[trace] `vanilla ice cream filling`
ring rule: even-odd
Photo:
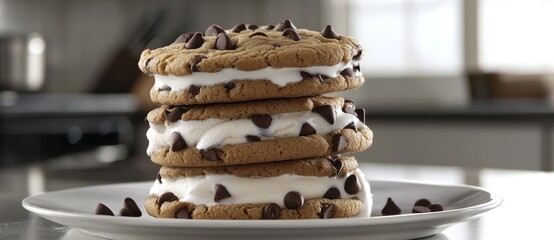
[[[238,144],[247,142],[246,135],[259,136],[261,140],[299,136],[300,131],[304,123],[308,123],[316,130],[316,134],[327,134],[335,130],[342,129],[349,124],[353,122],[357,129],[368,128],[355,115],[343,112],[340,108],[334,108],[336,119],[335,124],[331,124],[320,115],[316,113],[306,111],[271,115],[272,121],[269,127],[264,129],[257,126],[249,119],[220,119],[190,120],[186,121],[180,120],[172,123],[158,124],[150,123],[150,127],[146,134],[149,141],[147,153],[150,157],[154,151],[171,145],[171,134],[178,131],[189,147],[196,147],[197,149],[220,148],[228,144]]]
[[[299,192],[306,200],[311,199],[322,198],[328,189],[334,187],[338,189],[343,199],[347,199],[356,197],[363,202],[364,206],[362,212],[357,216],[366,217],[370,216],[373,201],[370,187],[362,171],[357,169],[344,177],[328,177],[304,176],[288,174],[275,177],[238,177],[230,174],[212,175],[202,175],[191,177],[161,178],[161,183],[156,180],[149,193],[158,196],[166,192],[171,192],[179,198],[179,201],[205,205],[209,206],[217,204],[257,204],[274,203],[278,204],[281,208],[285,208],[284,199],[285,195],[292,191]],[[356,175],[361,187],[359,192],[353,195],[349,194],[345,191],[345,181],[351,175]],[[216,183],[224,186],[231,196],[216,202],[214,201],[215,187]]]
[[[165,89],[168,87],[173,91],[178,91],[188,89],[191,85],[204,86],[209,86],[228,83],[233,80],[254,80],[265,79],[270,81],[274,84],[283,87],[290,83],[295,83],[299,82],[303,79],[300,73],[302,71],[307,72],[313,75],[320,74],[333,78],[340,74],[343,69],[356,67],[360,64],[356,61],[352,61],[347,63],[342,62],[332,66],[321,66],[299,67],[279,68],[267,67],[259,70],[247,71],[239,70],[232,68],[227,68],[217,72],[193,72],[192,74],[181,76],[154,74],[155,82],[153,89]],[[360,71],[355,71],[356,76],[362,75]]]

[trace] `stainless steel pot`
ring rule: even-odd
[[[31,33],[29,34],[0,34],[0,90],[29,91],[38,91],[42,89],[45,79],[45,63],[46,43],[43,36],[37,33]]]

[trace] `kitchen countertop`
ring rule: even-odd
[[[554,200],[554,192],[550,191],[554,178],[554,174],[539,172],[529,172],[486,169],[478,172],[451,167],[415,166],[384,164],[359,163],[369,179],[422,181],[449,184],[461,184],[469,177],[477,177],[481,185],[504,198],[503,204],[480,218],[452,226],[440,234],[426,238],[431,240],[446,239],[554,239],[554,233],[551,229],[550,219],[554,214],[551,204]],[[100,163],[96,166],[88,164],[84,170],[81,164],[66,160],[49,161],[38,164],[32,164],[16,166],[0,166],[0,235],[0,239],[99,239],[41,218],[21,208],[21,200],[26,196],[43,192],[75,187],[114,183],[141,181],[152,181],[155,177],[158,168],[145,158],[123,160],[112,163]]]

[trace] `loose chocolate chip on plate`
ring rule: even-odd
[[[339,189],[335,188],[336,187],[332,187],[327,190],[328,191],[324,194],[323,198],[332,199],[340,199],[341,195]]]
[[[295,191],[291,191],[286,194],[284,198],[284,202],[285,206],[289,209],[301,209],[304,203],[304,198],[300,193]]]
[[[431,211],[428,207],[422,206],[414,206],[412,210],[412,213],[424,213],[431,212]]]
[[[321,208],[319,215],[320,219],[325,219],[332,218],[334,214],[334,206],[330,204],[322,204],[320,210]]]
[[[357,131],[357,129],[354,123],[355,122],[352,122],[348,124],[342,129],[350,129],[355,131],[356,133]]]
[[[294,30],[290,28],[288,28],[284,30],[282,36],[285,36],[290,38],[295,41],[297,41],[301,40],[301,36]]]
[[[170,136],[171,141],[170,145],[170,149],[172,152],[176,152],[183,149],[187,147],[187,143],[186,142],[183,138],[179,132],[173,132]]]
[[[271,125],[272,119],[273,118],[269,115],[265,114],[255,114],[250,117],[251,120],[257,127],[262,128],[267,128]]]
[[[318,106],[313,108],[312,111],[319,114],[320,115],[328,122],[331,124],[334,124],[336,120],[336,117],[334,107],[330,105],[321,105],[323,106]]]
[[[244,24],[238,24],[234,26],[231,30],[231,32],[233,32],[238,33],[247,29],[246,25]]]
[[[331,38],[339,40],[340,39],[340,35],[336,33],[333,29],[331,25],[328,25],[321,31],[321,35],[326,38]]]
[[[275,26],[273,25],[268,25],[264,28],[267,30],[271,30],[275,28]]]
[[[224,186],[220,184],[216,184],[215,187],[214,201],[217,202],[218,202],[223,199],[231,197],[231,195]]]
[[[350,77],[355,75],[355,73],[353,69],[351,68],[346,68],[340,72],[340,75],[344,77],[348,77],[346,76]]]
[[[359,193],[361,190],[361,185],[356,175],[351,175],[346,179],[345,183],[344,188],[345,186],[345,190],[348,194],[352,194],[351,195]]]
[[[340,152],[347,148],[347,144],[346,137],[345,137],[341,134],[337,134],[332,137],[333,152]]]
[[[433,212],[442,211],[443,211],[443,207],[439,204],[432,204],[428,206],[429,210]]]
[[[279,205],[275,203],[270,203],[264,207],[262,211],[262,219],[276,219],[279,217],[281,209]]]
[[[175,218],[182,219],[192,219],[192,217],[190,213],[187,208],[188,207],[183,207],[175,213]]]
[[[192,85],[190,86],[188,91],[190,95],[195,96],[199,94],[201,89],[201,87],[196,85]]]
[[[255,36],[269,37],[268,36],[268,35],[262,32],[255,32],[249,35],[250,39],[251,38]]]
[[[136,217],[140,217],[142,214],[139,208],[133,199],[132,199],[128,197],[124,199],[124,205],[122,209],[120,210],[120,214],[121,216]]]
[[[300,136],[307,136],[311,135],[316,134],[316,130],[308,123],[304,123],[301,128],[299,135]]]
[[[254,30],[258,28],[258,26],[253,24],[247,24],[246,27],[247,29]]]
[[[230,83],[225,84],[225,87],[227,91],[229,91],[233,89],[234,87],[235,89],[235,84],[232,82],[228,82]]]
[[[187,43],[195,33],[196,32],[190,32],[188,33],[182,34],[176,39],[174,43]]]
[[[431,202],[427,199],[423,198],[418,200],[414,203],[414,206],[422,206],[427,207],[431,205]]]
[[[226,34],[225,33],[221,33],[217,35],[216,42],[216,49],[219,50],[231,50],[236,48],[236,47],[234,43],[230,37]]]
[[[200,47],[203,45],[204,41],[202,33],[198,32],[194,34],[186,44],[185,47],[188,49],[195,49]]]
[[[192,62],[190,68],[192,73],[193,72],[199,72],[198,66],[197,66],[203,59],[208,58],[204,55],[196,55],[194,61]]]
[[[214,25],[210,25],[205,32],[205,35],[208,36],[216,36],[220,33],[225,33],[225,30],[220,27],[219,25],[213,24]]]
[[[216,148],[208,148],[210,149],[200,150],[200,151],[204,159],[211,161],[217,161],[221,160],[218,154],[218,151],[220,151]]]
[[[331,164],[335,167],[336,171],[336,175],[339,175],[341,172],[343,168],[344,164],[341,159],[334,158],[336,159],[332,160],[331,159]]]
[[[365,123],[365,118],[366,114],[365,113],[365,109],[363,108],[359,109],[356,109],[355,112],[357,116],[358,119],[363,123]]]
[[[285,19],[287,20],[284,20],[278,24],[277,25],[275,28],[275,30],[280,31],[282,31],[288,28],[292,29],[296,31],[297,29],[293,23],[289,19]]]
[[[101,203],[98,203],[98,204],[95,210],[95,214],[97,215],[101,215],[114,216],[114,214],[108,207]]]
[[[401,213],[401,209],[397,206],[393,200],[389,197],[384,207],[381,212],[383,216],[397,215]]]
[[[251,135],[246,135],[247,142],[256,142],[261,141],[261,138],[259,136]]]
[[[162,203],[169,202],[178,201],[178,197],[171,192],[166,192],[159,196],[159,197],[157,201],[158,206],[160,207],[164,204]]]
[[[157,179],[160,184],[162,183],[161,177],[162,178],[160,174],[158,172],[157,177]]]

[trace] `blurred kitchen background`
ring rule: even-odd
[[[148,91],[153,82],[136,68],[140,52],[145,48],[154,48],[170,44],[182,32],[203,31],[213,22],[228,29],[236,23],[275,24],[288,17],[298,27],[318,30],[331,23],[337,32],[357,37],[366,49],[361,66],[367,82],[362,89],[339,94],[356,100],[358,105],[367,109],[367,123],[375,131],[375,144],[370,150],[358,155],[360,162],[415,165],[454,166],[467,170],[462,178],[474,183],[479,183],[470,172],[484,168],[550,171],[554,170],[553,135],[552,119],[554,111],[551,101],[554,85],[554,32],[551,27],[554,22],[554,0],[281,0],[187,1],[165,0],[158,1],[136,0],[0,0],[0,170],[30,162],[45,164],[54,169],[92,169],[135,162],[139,171],[155,175],[156,167],[147,159],[144,115],[155,106],[149,103]]]

